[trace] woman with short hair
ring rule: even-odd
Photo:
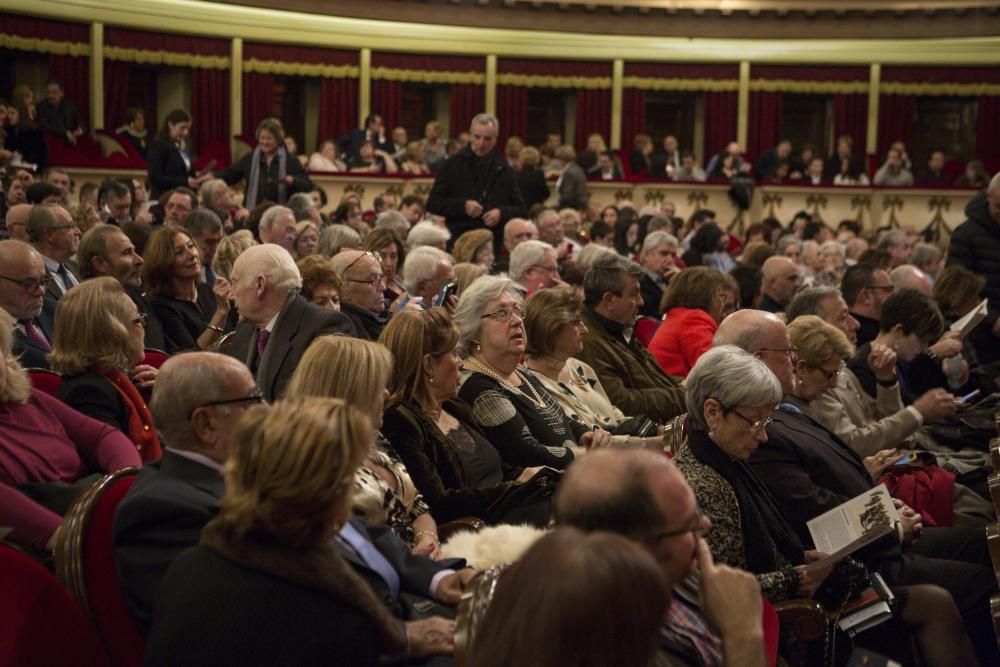
[[[318,253],[330,259],[345,250],[361,250],[363,246],[361,238],[357,231],[346,225],[340,224],[332,224],[321,230]]]
[[[212,266],[216,276],[229,280],[233,266],[238,256],[248,248],[257,244],[252,232],[246,229],[241,229],[223,237],[220,241],[213,259]]]
[[[261,201],[268,200],[284,206],[291,195],[297,192],[309,193],[313,188],[313,184],[298,159],[287,151],[283,126],[278,119],[270,117],[264,119],[259,125],[256,132],[257,146],[237,162],[216,176],[231,186],[245,180],[246,184],[243,206],[250,211]]]
[[[143,364],[146,314],[139,311],[118,280],[105,276],[87,280],[68,291],[61,299],[55,317],[52,351],[49,358],[51,369],[63,375],[57,398],[83,414],[112,426],[126,434],[136,447],[145,462],[160,459],[161,450],[151,413],[139,390],[151,390],[158,371],[154,368]]]
[[[342,284],[332,260],[322,255],[315,254],[301,260],[296,264],[299,268],[302,280],[301,294],[309,303],[340,312],[340,293]]]
[[[297,261],[317,253],[320,238],[319,229],[315,223],[310,220],[303,220],[296,224],[295,240],[291,250],[292,257]]]
[[[494,262],[493,235],[489,229],[476,229],[467,231],[460,235],[453,245],[452,254],[456,263],[468,262],[485,266],[487,271],[491,270]]]
[[[460,347],[464,356],[463,378],[458,396],[472,407],[472,419],[495,445],[507,464],[521,466],[546,466],[563,469],[590,447],[611,445],[611,435],[602,429],[591,430],[583,423],[570,419],[540,381],[519,363],[525,350],[524,307],[523,298],[509,278],[488,275],[473,283],[462,296],[453,317],[460,334]]]
[[[217,517],[204,528],[199,545],[182,553],[168,568],[155,609],[146,651],[149,657],[164,664],[197,664],[202,663],[322,665],[326,664],[379,665],[379,656],[405,655],[407,644],[405,629],[331,543],[350,520],[353,476],[367,453],[373,431],[365,414],[341,400],[321,398],[280,401],[269,409],[262,406],[248,410],[237,427],[231,457],[226,469],[226,491]]]
[[[698,266],[685,269],[673,276],[664,294],[661,307],[665,314],[663,320],[649,344],[649,350],[666,373],[673,376],[686,377],[700,356],[712,347],[712,341],[719,324],[726,315],[726,305],[728,298],[722,273],[706,266]]]

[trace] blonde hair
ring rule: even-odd
[[[551,355],[555,348],[555,340],[560,330],[565,326],[580,318],[582,307],[582,300],[574,288],[555,288],[535,291],[526,301],[526,313],[524,321],[526,344],[525,354],[529,356]]]
[[[14,331],[15,321],[11,315],[4,309],[0,309],[0,347],[3,351],[5,359],[5,381],[0,387],[0,403],[25,404],[30,397],[32,392],[32,387],[29,376],[13,354]]]
[[[481,247],[488,243],[493,243],[493,233],[487,229],[475,229],[467,231],[460,235],[453,245],[452,254],[456,263],[469,262],[473,262],[476,254]]]
[[[453,268],[454,276],[454,281],[457,286],[457,295],[461,295],[469,286],[479,278],[487,275],[488,271],[487,267],[481,264],[475,264],[467,262],[456,263]]]
[[[432,398],[423,365],[425,354],[436,357],[454,352],[458,343],[458,333],[446,310],[440,306],[426,311],[402,311],[391,319],[379,338],[379,342],[388,349],[394,360],[394,373],[389,385],[391,403],[416,402],[425,413],[432,413],[437,407]]]
[[[532,146],[526,146],[521,149],[518,156],[521,167],[535,167],[541,162],[541,157],[538,149]]]
[[[248,229],[241,229],[223,237],[218,246],[212,262],[213,271],[219,276],[229,279],[236,260],[246,249],[258,244]]]
[[[817,368],[830,361],[831,358],[837,357],[845,361],[853,357],[854,349],[844,333],[839,329],[815,315],[802,315],[786,326],[791,343],[797,350],[798,357],[808,366]]]
[[[326,335],[317,338],[309,345],[291,379],[285,394],[287,398],[301,398],[316,396],[342,398],[369,416],[376,428],[381,421],[381,414],[376,414],[381,403],[380,396],[387,386],[393,362],[392,356],[384,346],[374,342],[344,336]]]
[[[55,317],[52,348],[49,358],[51,369],[65,375],[75,375],[93,370],[127,369],[133,367],[135,350],[131,349],[133,344],[130,328],[136,307],[119,282],[113,277],[98,277],[83,282],[69,290],[60,300]]]
[[[248,410],[237,426],[232,454],[225,468],[226,494],[221,503],[218,521],[229,526],[238,537],[261,537],[268,541],[276,541],[288,548],[307,548],[319,546],[331,533],[331,516],[339,503],[348,503],[356,471],[367,454],[372,438],[372,427],[361,412],[340,399],[315,397],[280,400],[269,408],[261,405]]]
[[[101,224],[99,217],[95,209],[88,204],[79,204],[72,208],[71,215],[73,221],[80,230],[81,234],[84,234],[92,228]]]

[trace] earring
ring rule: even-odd
[[[476,341],[476,348],[475,346],[476,353],[480,353],[482,348],[481,349],[481,345],[479,341]]]
[[[434,377],[432,376],[428,376],[428,380],[429,384],[434,384]]]

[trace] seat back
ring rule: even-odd
[[[77,605],[57,579],[41,565],[26,555],[10,547],[0,546],[0,612],[0,664],[27,667],[40,667],[52,665],[76,665],[90,667],[104,667],[110,664],[97,636]]]
[[[48,369],[32,368],[27,370],[33,389],[43,392],[54,397],[57,395],[61,384],[62,376]]]
[[[143,364],[148,365],[154,368],[159,369],[162,365],[169,357],[170,355],[163,351],[153,348],[146,348],[144,351],[144,358],[142,362]]]
[[[112,526],[115,509],[134,481],[138,468],[125,468],[104,477],[76,500],[65,516],[60,533],[56,551],[57,574],[97,630],[98,635],[114,665],[137,665],[142,663],[145,643],[126,604],[116,570],[112,539]]]

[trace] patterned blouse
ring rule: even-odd
[[[363,465],[358,470],[355,480],[355,492],[353,498],[353,510],[367,522],[376,525],[387,525],[394,533],[408,544],[412,545],[414,536],[413,523],[415,519],[428,511],[428,506],[414,485],[403,463],[387,448],[380,446],[373,449]],[[391,486],[378,474],[370,468],[373,463],[389,472],[394,481]]]

